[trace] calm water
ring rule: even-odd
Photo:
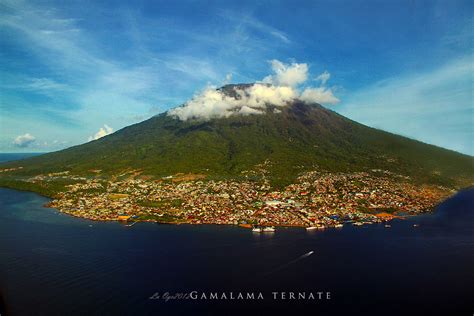
[[[474,310],[474,243],[473,232],[474,190],[461,192],[438,207],[435,214],[393,222],[391,229],[378,225],[359,227],[347,226],[343,228],[309,233],[302,229],[279,229],[272,235],[255,235],[248,230],[230,226],[161,225],[150,223],[139,223],[129,228],[118,223],[96,222],[70,217],[41,206],[49,200],[33,193],[0,189],[0,293],[4,308],[11,315],[154,314],[166,315],[185,314],[254,314],[303,311],[318,315],[388,315],[471,315]],[[156,292],[189,292],[193,290],[219,292],[263,292],[264,301],[224,301],[196,300],[164,301],[147,299]],[[271,291],[331,291],[331,301],[273,301]],[[300,257],[310,251],[315,251],[310,257]]]
[[[41,153],[0,153],[0,162],[4,162],[18,160],[35,156],[43,154]]]

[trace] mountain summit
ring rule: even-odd
[[[403,175],[418,184],[440,184],[456,188],[473,184],[473,157],[365,126],[338,114],[318,104],[305,102],[297,98],[278,104],[264,102],[264,106],[255,99],[248,97],[243,100],[252,104],[242,104],[242,99],[248,89],[266,85],[241,84],[237,85],[228,85],[214,91],[219,94],[209,96],[226,111],[226,115],[218,115],[214,108],[209,109],[210,116],[202,117],[197,111],[184,112],[188,104],[153,117],[143,122],[126,127],[112,134],[85,144],[19,161],[1,164],[0,169],[13,169],[2,173],[0,181],[9,181],[15,178],[65,171],[82,176],[116,177],[131,171],[142,177],[156,179],[180,173],[201,175],[210,178],[241,178],[265,165],[265,177],[278,186],[290,183],[305,171],[320,170],[331,172],[356,172],[378,169]],[[232,98],[236,103],[231,107],[220,103],[220,98]]]

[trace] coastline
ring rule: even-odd
[[[115,222],[119,223],[123,226],[129,226],[122,224],[144,222],[142,223],[153,223],[165,225],[211,225],[234,226],[246,229],[252,229],[253,225],[248,226],[248,225],[225,223],[214,223],[210,222],[202,223],[185,222],[187,221],[180,222],[162,221],[150,219],[129,220],[125,221],[117,219],[95,219],[77,215],[62,211],[61,209],[49,205],[54,198],[45,194],[32,190],[0,186],[1,189],[32,193],[51,200],[44,204],[43,203],[42,207],[56,210],[58,212],[75,218],[88,220],[94,222]],[[451,199],[455,196],[460,193],[474,188],[474,186],[469,186],[464,188],[463,188],[456,191],[452,194],[441,200],[428,211],[422,212],[418,214],[406,215],[392,215],[390,219],[383,220],[379,223],[375,222],[369,223],[363,223],[363,225],[354,225],[354,222],[344,223],[344,225],[357,226],[363,226],[373,224],[378,224],[386,222],[390,222],[395,219],[403,220],[408,217],[413,217],[423,215],[428,215],[433,214],[435,210],[438,206]],[[266,225],[256,225],[259,227],[268,227],[291,228],[305,228],[310,227],[305,225],[285,224],[274,224],[273,223]],[[319,229],[338,228],[333,225],[321,227]]]
[[[467,228],[460,230],[454,223],[470,226],[462,215],[447,216],[446,210],[456,210],[456,203],[449,202],[437,208],[434,214],[425,214],[402,221],[393,221],[392,228],[386,229],[383,224],[360,227],[345,226],[341,229],[331,229],[308,231],[302,228],[277,228],[275,233],[260,234],[227,225],[163,226],[149,222],[126,227],[118,223],[101,223],[62,215],[55,209],[41,207],[50,200],[39,195],[4,189],[2,195],[6,203],[2,232],[5,257],[2,263],[10,277],[11,285],[19,288],[18,297],[22,306],[39,295],[41,300],[56,297],[70,299],[73,293],[78,305],[91,299],[92,293],[86,291],[74,281],[88,273],[90,277],[84,285],[104,289],[95,296],[104,309],[114,306],[123,311],[129,308],[131,314],[142,308],[152,313],[158,306],[145,299],[157,291],[174,293],[176,283],[182,287],[177,292],[192,290],[201,284],[212,290],[260,290],[264,291],[325,289],[334,292],[336,306],[346,306],[344,299],[353,299],[354,303],[347,307],[349,313],[354,305],[361,301],[358,293],[363,293],[366,306],[372,310],[375,291],[379,303],[382,298],[397,307],[400,301],[413,296],[414,307],[419,305],[422,297],[432,301],[425,304],[448,304],[436,296],[421,294],[426,292],[426,280],[434,280],[428,290],[438,294],[437,289],[451,286],[455,289],[462,289],[463,284],[468,284],[468,260],[471,252]],[[445,274],[445,279],[453,282],[439,281],[439,271],[447,267],[458,274]],[[44,283],[44,278],[30,278],[30,272],[34,275],[47,275],[52,282]],[[72,302],[67,300],[61,312],[67,314]],[[173,309],[182,307],[181,301],[172,306],[164,304],[159,306]],[[405,293],[396,302],[389,298],[401,291]],[[102,304],[103,294],[113,299],[108,305]],[[34,284],[44,290],[37,293],[23,289],[32,289]],[[287,266],[311,250],[315,253]],[[236,275],[228,271],[240,260]],[[379,267],[392,272],[381,278]],[[402,289],[391,290],[402,280]],[[457,305],[468,301],[466,294]],[[451,291],[453,297],[459,297],[459,291]],[[309,310],[318,311],[318,305],[312,305]],[[469,205],[464,203],[463,209],[468,211]],[[112,283],[120,286],[103,287]],[[388,292],[379,293],[385,286]],[[473,196],[474,191],[469,191],[467,196]],[[100,277],[105,272],[111,276]],[[235,304],[224,308],[236,308]],[[141,298],[144,305],[138,305]],[[385,302],[379,306],[385,309]]]

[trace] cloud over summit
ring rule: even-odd
[[[322,84],[320,87],[306,87],[300,90],[299,86],[303,84],[308,80],[309,74],[309,68],[307,64],[303,63],[296,63],[286,64],[277,60],[272,60],[271,63],[273,74],[265,77],[263,80],[252,85],[237,85],[233,87],[235,93],[231,94],[227,93],[221,89],[217,90],[215,86],[209,86],[203,91],[197,94],[189,101],[182,106],[169,110],[168,115],[176,117],[184,121],[191,119],[199,119],[206,120],[227,117],[234,115],[240,115],[263,114],[268,105],[279,107],[285,106],[290,102],[296,99],[309,103],[334,104],[338,103],[339,99],[333,95],[332,89],[324,86],[331,75],[326,71],[318,77]]]
[[[308,76],[308,68],[307,64],[303,63],[301,64],[297,63],[285,64],[277,60],[272,60],[271,64],[274,75],[267,76],[263,80],[263,82],[270,83],[279,86],[286,86],[295,87],[303,83],[307,80]]]

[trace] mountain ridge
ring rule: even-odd
[[[267,161],[267,177],[277,186],[290,184],[301,172],[315,169],[336,172],[366,171],[373,169],[385,170],[410,177],[417,184],[438,184],[456,188],[472,185],[473,157],[363,125],[315,103],[309,104],[297,99],[285,106],[276,107],[270,104],[264,110],[264,114],[238,115],[207,120],[197,119],[182,121],[165,112],[139,123],[133,124],[105,137],[81,145],[15,162],[1,163],[0,168],[22,168],[1,174],[2,180],[54,172],[68,171],[73,174],[91,177],[114,177],[124,172],[134,170],[144,176],[156,179],[180,173],[201,174],[211,178],[242,178],[246,171],[253,170]],[[231,94],[237,84],[219,88]]]

